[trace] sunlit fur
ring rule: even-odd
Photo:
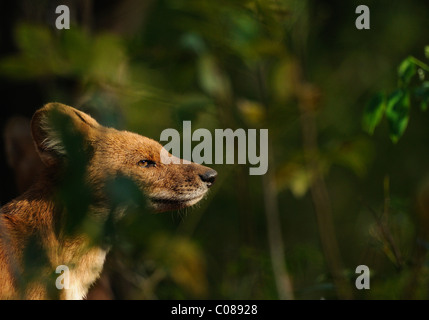
[[[56,191],[60,182],[64,182],[61,175],[64,167],[70,160],[59,133],[52,124],[52,114],[56,112],[69,120],[70,127],[83,138],[81,149],[88,161],[85,173],[86,183],[90,188],[93,195],[89,213],[97,215],[95,221],[101,223],[112,209],[105,187],[109,180],[118,176],[124,176],[134,181],[141,193],[148,199],[151,206],[157,211],[175,210],[185,208],[194,204],[203,198],[214,179],[202,179],[203,175],[208,172],[215,176],[216,171],[195,163],[163,164],[160,158],[162,146],[154,140],[129,132],[103,127],[87,114],[70,107],[57,103],[49,103],[34,114],[32,121],[32,133],[36,148],[45,166],[43,174],[29,190],[3,207],[0,213],[0,299],[45,299],[49,298],[72,299],[82,299],[101,272],[108,248],[104,246],[94,244],[85,232],[65,233],[63,229],[64,205],[58,202]],[[59,290],[55,288],[55,268],[61,264],[70,267],[70,289]],[[30,261],[23,262],[24,253],[29,246],[40,248],[46,256],[35,274]],[[140,160],[149,160],[154,162],[155,166],[143,167],[138,165]]]

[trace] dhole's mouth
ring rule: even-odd
[[[204,194],[202,194],[192,198],[182,199],[161,198],[157,197],[150,198],[150,202],[152,206],[155,210],[159,212],[171,210],[176,210],[192,206],[193,205],[200,201],[204,196]]]
[[[146,189],[146,195],[148,195],[148,199],[151,206],[155,211],[159,212],[182,209],[194,205],[198,202],[203,199],[203,198],[215,181],[217,174],[215,170],[196,164],[192,164],[192,166],[181,167],[184,171],[183,176],[180,176],[180,181],[185,180],[184,182],[177,185],[167,185],[167,187],[163,185],[161,188],[157,188],[153,191],[150,187]],[[198,175],[198,177],[189,177],[189,175],[193,175],[194,173]]]

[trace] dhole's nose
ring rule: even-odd
[[[199,174],[201,180],[207,184],[207,187],[211,187],[215,181],[216,177],[217,177],[217,173],[215,170],[211,169],[208,170],[202,174]]]

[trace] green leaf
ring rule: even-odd
[[[356,138],[352,140],[346,140],[335,146],[333,146],[333,150],[328,154],[331,162],[340,165],[353,171],[356,175],[360,177],[364,177],[367,172],[374,157],[375,152],[373,145],[368,138]]]
[[[49,55],[54,48],[54,39],[49,29],[45,27],[33,25],[25,24],[21,24],[16,27],[15,32],[15,40],[22,52],[26,55],[36,59],[42,58],[46,58],[47,53]],[[45,61],[38,61],[41,63]]]
[[[429,103],[429,81],[425,81],[421,86],[415,89],[415,96],[422,101],[420,106],[422,111],[426,111],[428,109]]]
[[[80,77],[86,77],[92,65],[92,49],[93,41],[88,33],[81,29],[76,27],[77,28],[72,28],[66,32],[60,33],[59,42],[59,48],[62,58],[67,62],[68,72],[73,75]]]
[[[97,82],[103,83],[122,84],[126,83],[128,76],[126,53],[124,44],[121,38],[116,35],[104,33],[97,36],[93,41],[91,67],[87,72],[90,77]]]
[[[190,94],[184,95],[178,102],[178,106],[174,109],[176,110],[176,114],[180,123],[183,121],[188,120],[195,121],[202,112],[207,112],[209,108],[213,107],[213,102],[210,98],[205,95],[199,94],[194,94],[188,93]]]
[[[56,49],[53,35],[48,28],[40,26],[25,24],[18,24],[14,31],[14,40],[20,50],[19,53],[5,58],[0,61],[0,73],[16,79],[29,79],[48,75],[52,74],[52,70],[61,66],[61,60]]]
[[[407,127],[409,121],[410,99],[409,93],[401,89],[397,90],[389,96],[386,107],[386,116],[389,124],[390,132],[390,138],[395,144],[403,134]]]
[[[426,46],[425,49],[425,54],[426,58],[428,58],[429,60],[429,46]]]
[[[416,74],[417,70],[415,63],[413,62],[411,57],[409,57],[403,61],[400,65],[398,69],[398,73],[400,81],[404,86],[407,86],[414,75]]]
[[[180,44],[185,48],[193,51],[197,54],[200,55],[206,52],[207,50],[206,45],[202,37],[198,34],[194,32],[190,32],[183,35],[180,40]]]
[[[376,127],[380,122],[384,114],[386,106],[385,96],[381,92],[371,99],[365,108],[363,116],[363,129],[367,132],[372,135]]]
[[[212,97],[227,99],[231,94],[231,85],[228,77],[226,73],[221,69],[216,60],[214,56],[208,54],[201,56],[198,62],[199,82],[203,90]]]

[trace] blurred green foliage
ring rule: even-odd
[[[192,120],[192,128],[268,128],[270,141],[270,171],[273,175],[287,269],[297,299],[339,298],[322,246],[311,190],[319,174],[325,179],[331,203],[334,228],[344,268],[342,274],[353,288],[357,265],[366,264],[371,270],[371,289],[366,291],[352,290],[353,298],[371,299],[428,298],[429,206],[425,206],[429,151],[426,146],[429,130],[427,115],[410,106],[420,102],[420,110],[426,110],[429,102],[428,67],[423,63],[422,48],[426,45],[428,4],[424,1],[370,1],[371,30],[359,32],[355,27],[355,9],[358,3],[341,1],[157,0],[149,6],[142,26],[125,34],[105,30],[94,32],[73,23],[70,30],[56,31],[45,25],[17,24],[14,38],[19,52],[0,60],[0,75],[12,81],[37,82],[48,101],[57,100],[92,113],[101,123],[127,129],[157,139],[164,128],[182,129],[182,120]],[[220,175],[208,198],[195,207],[178,213],[154,215],[134,206],[115,228],[113,257],[122,262],[114,264],[113,273],[122,283],[117,298],[161,298],[277,299],[278,295],[269,247],[264,188],[260,177],[247,175],[248,169],[238,165],[213,165]],[[71,187],[64,186],[60,196],[79,212],[88,202],[80,183],[82,162],[70,174]],[[302,116],[314,115],[316,150],[304,150]],[[131,181],[111,182],[111,197],[121,203],[133,194]],[[396,144],[386,143],[386,131]]]

